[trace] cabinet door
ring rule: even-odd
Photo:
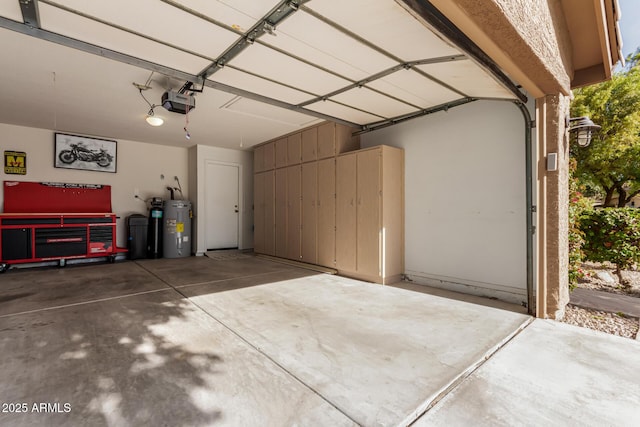
[[[275,174],[275,255],[281,257],[287,257],[287,169],[276,169]]]
[[[357,159],[356,154],[349,154],[338,157],[336,161],[336,269],[356,272],[356,171]]]
[[[360,136],[353,137],[352,133],[358,130],[344,125],[339,124],[335,124],[335,150],[337,155],[345,152],[352,151],[360,149]]]
[[[315,264],[317,261],[317,203],[318,181],[318,166],[316,161],[311,163],[306,163],[302,165],[302,203],[301,244],[301,259],[306,262]]]
[[[297,134],[290,135],[287,139],[287,147],[288,151],[287,162],[288,165],[293,165],[300,164],[302,160],[301,142],[302,138],[301,133],[295,133]]]
[[[287,258],[295,260],[300,260],[301,252],[301,168],[299,165],[286,168],[287,174]]]
[[[318,136],[317,127],[313,127],[302,132],[302,162],[308,162],[317,160],[317,142]]]
[[[275,171],[272,170],[264,173],[264,253],[270,255],[275,255]]]
[[[275,168],[281,168],[287,166],[287,154],[288,156],[287,140],[286,138],[278,140],[274,143],[275,147]]]
[[[318,161],[318,199],[317,222],[317,253],[318,258],[317,263],[331,268],[335,267],[335,236],[336,218],[335,214],[336,198],[336,162],[334,158]]]
[[[381,174],[381,150],[368,150],[357,154],[357,225],[357,273],[376,276],[381,275],[380,254],[380,248],[383,231],[380,226],[381,216],[381,188],[380,184]]]
[[[275,168],[275,142],[271,142],[263,145],[263,170],[266,171],[271,170]]]
[[[258,173],[263,171],[264,169],[264,145],[257,147],[254,150],[254,173]]]
[[[322,159],[331,157],[335,156],[335,124],[330,122],[320,125],[317,129],[318,139],[317,143],[318,147],[317,154],[318,152],[318,159]]]
[[[264,245],[265,235],[265,202],[264,198],[265,194],[264,188],[265,180],[265,173],[258,173],[254,175],[254,251],[257,253],[265,253]]]

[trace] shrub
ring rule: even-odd
[[[640,260],[640,210],[632,208],[604,208],[591,211],[587,211],[582,214],[580,220],[580,229],[584,234],[585,241],[583,247],[584,256],[591,261],[602,262],[608,261],[614,264],[621,284],[628,284],[622,279],[621,270],[629,268]]]
[[[573,289],[577,284],[578,280],[585,275],[581,267],[584,258],[584,254],[582,248],[584,244],[584,234],[580,227],[580,220],[585,212],[591,211],[592,207],[592,201],[588,198],[584,196],[584,188],[574,176],[576,165],[575,159],[570,159],[569,202],[569,227],[568,231],[569,249],[569,270],[568,272],[570,288]]]

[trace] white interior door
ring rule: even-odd
[[[206,246],[208,250],[219,249],[238,248],[239,224],[239,214],[240,210],[239,199],[239,183],[240,169],[238,165],[207,162],[205,176],[206,210]]]

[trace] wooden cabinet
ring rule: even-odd
[[[357,240],[356,227],[357,219],[356,215],[357,189],[357,183],[356,179],[357,175],[357,154],[346,154],[337,158],[336,163],[336,268],[345,271],[353,272],[357,271],[356,258],[356,246]]]
[[[275,142],[271,142],[263,145],[262,162],[262,166],[264,171],[273,170],[275,167]]]
[[[384,146],[359,150],[359,139],[352,137],[353,129],[333,123],[324,123],[258,146],[254,152],[255,181],[254,216],[255,243],[253,248],[257,252],[338,269],[341,274],[379,283],[389,283],[399,279],[403,272],[404,256],[403,205],[403,150]]]
[[[259,146],[254,149],[254,173],[259,173],[264,171],[273,170],[275,167],[275,144],[272,142]]]
[[[287,139],[284,138],[274,141],[275,166],[277,168],[287,167],[288,148]]]
[[[258,253],[262,253],[270,255],[275,255],[275,170],[254,174],[254,251]]]
[[[287,165],[289,166],[293,165],[300,164],[302,160],[302,156],[301,139],[302,141],[301,133],[296,133],[288,136],[287,141]]]
[[[265,173],[254,173],[254,252],[265,253],[265,202],[264,179]]]
[[[291,166],[286,169],[287,191],[287,222],[286,226],[287,236],[287,244],[286,257],[295,260],[299,260],[301,256],[301,166]]]
[[[339,156],[337,160],[336,175],[336,267],[342,274],[383,284],[399,281],[404,269],[404,150],[386,146],[379,146]]]
[[[353,137],[352,134],[354,129],[334,123],[328,122],[317,127],[317,158],[322,159],[332,157],[342,153],[359,149],[360,145],[360,141],[359,136]]]
[[[334,268],[335,266],[335,256],[336,250],[335,243],[336,217],[335,213],[336,205],[336,162],[335,158],[329,158],[317,162],[318,172],[318,197],[317,220],[317,264]]]
[[[265,147],[266,146],[262,145],[257,147],[254,150],[254,173],[259,173],[263,171],[264,171],[264,155]]]
[[[274,220],[275,228],[275,256],[283,257],[287,257],[287,174],[287,169],[275,169],[275,190],[274,194],[275,216]]]
[[[317,264],[317,231],[318,223],[317,219],[318,179],[318,163],[316,162],[302,164],[302,182],[301,227],[301,260],[308,263]]]
[[[263,186],[264,196],[263,200],[264,214],[263,213],[264,225],[263,253],[270,255],[275,255],[275,170],[264,172],[263,177]]]
[[[318,127],[314,127],[303,131],[301,136],[302,140],[302,162],[309,162],[314,161],[318,159],[317,155]]]

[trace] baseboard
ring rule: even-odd
[[[422,273],[407,271],[404,278],[409,282],[433,287],[482,297],[499,299],[499,300],[515,304],[526,304],[527,298],[526,289],[510,288],[505,286],[481,282],[477,282],[461,279],[438,276],[429,276]]]

